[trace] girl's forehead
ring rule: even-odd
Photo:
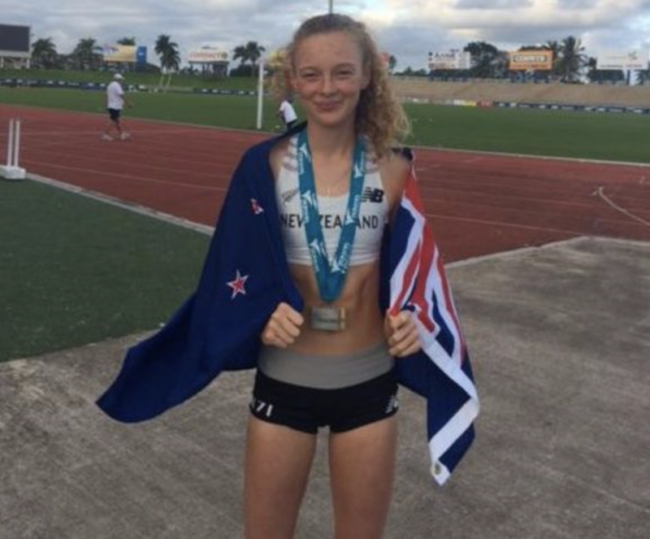
[[[295,58],[296,66],[322,61],[337,61],[338,63],[349,62],[361,62],[362,56],[361,50],[355,38],[346,32],[329,32],[313,35],[305,38],[298,43],[295,50]]]

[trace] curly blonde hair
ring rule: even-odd
[[[282,50],[279,64],[274,74],[273,85],[275,92],[281,100],[292,95],[290,80],[294,69],[295,52],[302,41],[311,36],[325,33],[344,32],[350,35],[357,43],[361,51],[364,68],[369,75],[369,84],[361,93],[356,112],[355,124],[357,132],[367,137],[377,157],[381,158],[389,153],[390,149],[406,137],[410,130],[409,121],[401,105],[390,88],[386,67],[373,38],[364,24],[342,14],[327,14],[310,18],[301,25],[294,35],[291,43]]]

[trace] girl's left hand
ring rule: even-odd
[[[395,357],[405,357],[421,350],[421,344],[418,330],[414,320],[410,311],[402,311],[395,316],[391,316],[387,311],[385,319],[384,329],[389,348],[389,353]]]

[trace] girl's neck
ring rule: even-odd
[[[355,136],[354,125],[352,122],[349,127],[330,129],[311,124],[307,125],[307,134],[309,142],[309,146],[312,156],[320,160],[336,159],[341,157],[348,158],[351,154],[355,144]]]

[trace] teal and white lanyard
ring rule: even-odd
[[[299,186],[301,198],[302,214],[305,224],[306,236],[321,297],[327,303],[335,301],[341,292],[349,266],[360,210],[365,171],[366,152],[362,137],[357,137],[355,144],[347,208],[335,256],[331,261],[329,260],[320,220],[311,155],[305,129],[298,134],[298,166]]]

